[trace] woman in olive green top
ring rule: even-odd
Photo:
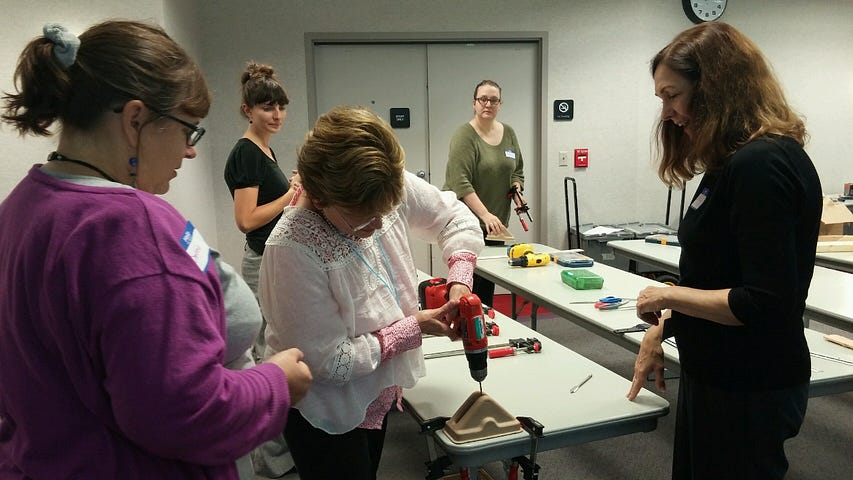
[[[513,186],[523,191],[523,159],[515,131],[508,125],[496,120],[501,104],[501,88],[495,81],[483,80],[475,88],[473,103],[474,117],[456,131],[452,138],[446,172],[446,182],[443,189],[454,191],[459,199],[465,203],[479,219],[485,236],[509,233],[506,228],[511,211],[511,198],[507,196]],[[473,293],[477,294],[484,303],[491,305],[494,291],[494,284],[475,275]],[[496,244],[488,240],[486,244]]]

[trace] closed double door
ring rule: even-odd
[[[503,103],[497,119],[514,127],[519,140],[525,166],[525,196],[533,214],[539,210],[541,124],[539,43],[533,42],[424,43],[318,43],[313,46],[314,98],[315,113],[320,114],[338,105],[359,105],[368,107],[389,122],[391,109],[408,109],[409,128],[395,128],[395,132],[406,152],[406,168],[441,189],[444,183],[450,140],[455,130],[473,117],[474,86],[483,79],[491,79],[501,85]],[[437,276],[447,275],[440,252],[421,241],[412,239],[411,245],[417,268]],[[524,232],[519,220],[512,214],[508,226],[518,242],[538,241],[538,223],[528,223],[530,231]]]

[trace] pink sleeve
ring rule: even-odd
[[[417,321],[414,316],[409,316],[388,326],[383,328],[376,332],[381,348],[381,361],[391,358],[399,353],[419,347],[422,342],[421,332]]]
[[[447,279],[447,284],[456,283],[460,283],[472,288],[473,280],[473,274],[476,263],[477,257],[474,253],[468,252],[459,252],[452,255],[448,262],[449,271]]]

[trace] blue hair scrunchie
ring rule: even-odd
[[[78,49],[80,45],[80,41],[78,37],[70,32],[63,26],[57,23],[49,23],[44,25],[43,30],[43,35],[54,44],[53,53],[56,58],[64,68],[68,68],[75,62]]]

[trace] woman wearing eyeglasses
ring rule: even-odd
[[[405,170],[405,155],[390,126],[368,109],[339,107],[319,117],[299,151],[297,165],[304,187],[294,206],[288,206],[267,242],[258,293],[267,324],[268,353],[298,346],[303,352],[317,379],[307,397],[291,410],[285,435],[302,480],[345,478],[359,480],[376,479],[386,427],[386,414],[399,403],[402,389],[412,387],[426,372],[420,345],[422,333],[455,336],[449,324],[456,314],[459,297],[470,292],[473,268],[484,243],[474,215],[449,192],[442,192]],[[419,310],[417,273],[409,246],[409,237],[437,243],[449,268],[450,301],[440,309]]]
[[[23,134],[50,135],[48,128],[59,121],[58,145],[44,165],[36,164],[0,205],[0,434],[0,478],[175,478],[237,479],[236,459],[283,429],[290,405],[303,397],[312,378],[299,350],[283,351],[260,366],[234,372],[223,365],[227,358],[225,301],[215,261],[200,232],[165,201],[152,194],[166,193],[184,158],[194,158],[203,130],[196,125],[208,112],[211,97],[199,68],[162,29],[137,22],[109,21],[91,27],[79,37],[52,23],[22,51],[15,74],[15,92],[4,96],[3,120]]]
[[[271,145],[271,137],[280,131],[285,120],[289,99],[283,86],[278,80],[271,66],[250,62],[241,76],[241,114],[248,122],[246,131],[229,153],[224,172],[224,178],[234,201],[234,213],[237,226],[247,236],[241,267],[241,274],[257,297],[259,269],[267,238],[284,210],[293,198],[299,183],[298,174],[289,180],[282,171]],[[253,451],[252,458],[255,472],[268,478],[277,478],[293,470],[293,462],[283,437],[279,436]],[[256,360],[263,358],[265,345],[264,335],[266,324],[263,320],[253,347],[253,355]]]
[[[502,102],[500,85],[491,80],[484,80],[476,85],[472,105],[475,117],[457,129],[451,140],[444,189],[453,191],[479,219],[484,236],[505,234],[511,211],[511,198],[507,196],[513,187],[523,190],[523,160],[517,137],[511,126],[496,120]],[[484,303],[491,305],[494,292],[494,283],[474,275],[474,291]],[[503,243],[487,241],[487,245]]]

